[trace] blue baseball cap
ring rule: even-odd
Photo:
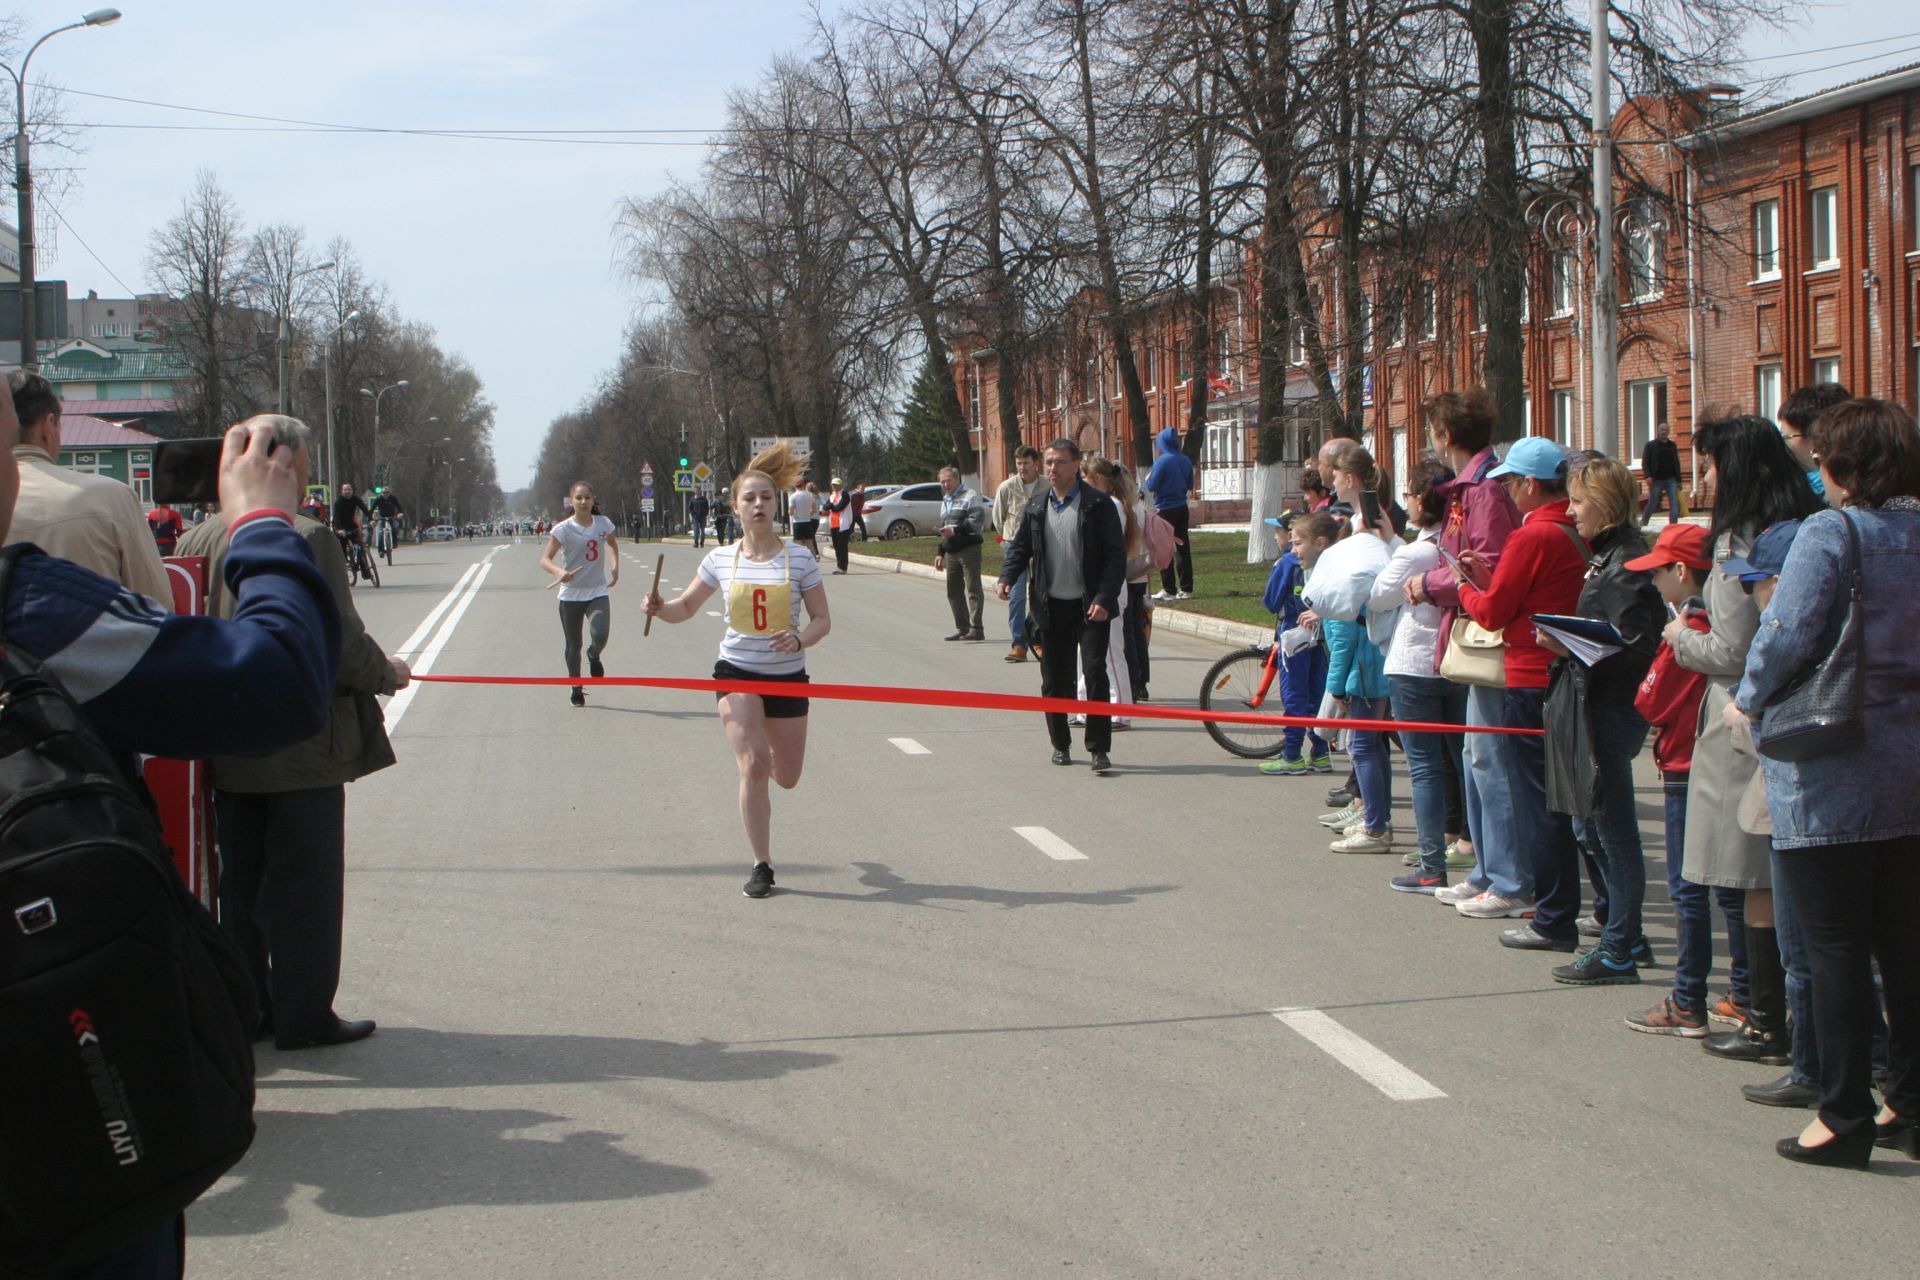
[[[1560,445],[1545,437],[1529,436],[1516,441],[1509,449],[1503,461],[1487,474],[1492,478],[1517,475],[1544,480],[1553,480],[1561,477],[1567,465],[1568,455]]]
[[[1746,557],[1729,557],[1720,566],[1725,573],[1744,582],[1759,582],[1779,576],[1802,522],[1797,518],[1772,524],[1757,537]]]

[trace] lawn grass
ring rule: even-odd
[[[1272,563],[1254,565],[1246,563],[1246,534],[1192,533],[1191,538],[1196,588],[1192,599],[1166,603],[1159,606],[1264,626],[1273,624],[1274,616],[1262,607],[1261,598],[1272,569]],[[932,536],[887,541],[878,539],[854,544],[853,549],[861,554],[932,565],[938,540]],[[990,541],[982,546],[982,575],[990,581],[997,577],[1002,562],[1002,545]],[[1156,573],[1153,590],[1159,589]]]

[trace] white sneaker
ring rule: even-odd
[[[1341,829],[1340,833],[1343,837],[1348,836],[1352,836],[1364,832],[1367,828],[1363,818]]]
[[[1182,590],[1175,593],[1172,599],[1177,600],[1183,600],[1192,598],[1192,593],[1187,591]]]
[[[1343,830],[1364,815],[1364,809],[1362,805],[1355,803],[1321,816],[1319,820],[1322,825],[1334,830]]]
[[[1377,832],[1369,832],[1363,826],[1356,831],[1351,832],[1344,838],[1333,842],[1329,848],[1334,852],[1348,854],[1371,854],[1390,853],[1393,847],[1391,830],[1387,829]]]
[[[1489,890],[1468,901],[1457,904],[1456,909],[1463,916],[1482,919],[1523,918],[1532,916],[1535,910],[1534,903],[1529,900],[1505,897]]]
[[[1470,886],[1469,881],[1464,880],[1438,890],[1433,895],[1437,901],[1456,906],[1469,902],[1478,897],[1484,891]]]
[[[1076,727],[1084,726],[1086,722],[1085,715],[1075,713],[1069,716],[1069,726]]]
[[[1164,590],[1153,592],[1150,598],[1157,601],[1169,601],[1178,597],[1174,594],[1170,593]]]

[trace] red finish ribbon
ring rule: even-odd
[[[1041,713],[1077,714],[1282,727],[1293,726],[1339,730],[1493,734],[1539,736],[1543,730],[1498,726],[1480,726],[1364,719],[1332,719],[1168,706],[1151,703],[1094,702],[1065,698],[887,686],[659,677],[603,677],[597,678],[455,675],[414,675],[416,681],[491,685],[582,686],[626,686],[697,692],[742,693],[771,696]]]

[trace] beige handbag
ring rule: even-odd
[[[1450,681],[1466,685],[1504,689],[1506,683],[1504,665],[1504,632],[1487,629],[1463,614],[1455,616],[1450,630],[1447,648],[1440,663],[1439,674]]]

